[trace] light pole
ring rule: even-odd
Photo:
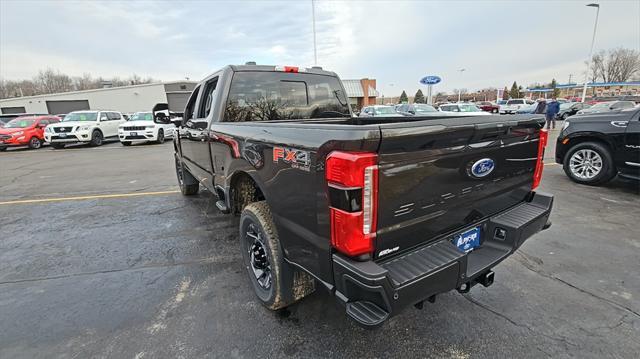
[[[585,6],[591,7],[595,7],[597,9],[594,27],[591,46],[587,63],[587,67],[585,75],[584,83],[581,102],[585,102],[589,72],[592,60],[592,56],[595,40],[596,33],[599,14],[600,5],[596,3],[590,3]]]
[[[313,0],[311,1],[312,9],[312,21],[313,39],[314,59],[314,65],[317,66],[317,56],[316,35],[316,29],[315,8],[315,1]]]
[[[461,88],[459,88],[458,91],[458,104],[461,100]],[[457,70],[461,73],[461,77],[464,71],[466,71],[466,69],[464,68]]]

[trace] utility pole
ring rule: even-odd
[[[311,0],[312,10],[312,23],[313,39],[314,59],[314,65],[318,66],[317,65],[318,61],[317,60],[317,53],[316,34],[316,30],[315,9],[315,0]]]
[[[585,102],[589,72],[591,66],[593,50],[594,46],[596,33],[599,14],[600,5],[596,3],[591,3],[585,6],[591,7],[595,7],[597,9],[594,27],[591,45],[589,56],[587,63],[587,68],[585,73],[585,77],[583,89],[581,102]]]
[[[461,100],[461,89],[463,88],[459,88],[458,91],[458,104]],[[462,78],[462,73],[467,70],[464,68],[458,70],[460,73]]]
[[[571,82],[573,74],[569,74],[568,84],[571,84]]]

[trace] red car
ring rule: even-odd
[[[486,101],[484,102],[480,102],[476,104],[476,105],[484,111],[492,113],[498,113],[499,111],[499,105],[496,104],[491,102]]]
[[[60,122],[60,118],[53,116],[46,115],[42,116],[28,116],[18,117],[6,123],[4,127],[0,129],[0,151],[4,151],[8,147],[28,145],[30,149],[36,149],[41,147],[44,141],[44,129],[48,124]]]

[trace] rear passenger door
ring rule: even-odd
[[[107,114],[109,126],[109,135],[107,136],[117,136],[118,130],[119,125],[125,122],[123,117],[122,117],[120,113],[114,112],[108,112]]]
[[[624,162],[624,166],[620,166],[626,169],[621,172],[625,172],[635,176],[640,176],[640,111],[637,111],[628,123],[625,132],[625,144],[623,150],[623,158],[621,162]]]

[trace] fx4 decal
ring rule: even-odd
[[[286,163],[291,165],[292,168],[300,169],[308,172],[310,171],[311,157],[310,152],[292,148],[278,147],[273,147],[273,161],[277,163],[281,160]]]

